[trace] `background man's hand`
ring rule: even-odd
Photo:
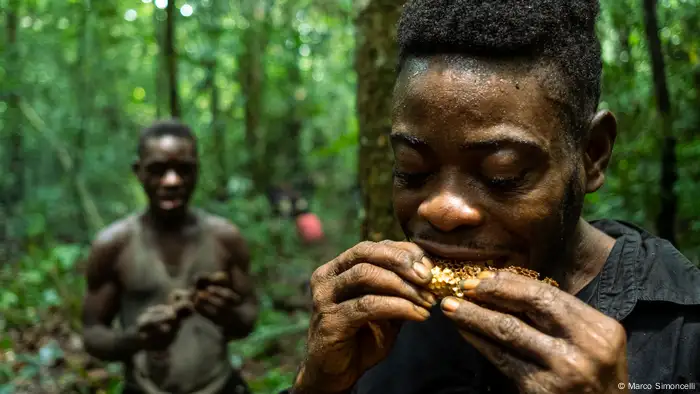
[[[199,277],[196,282],[193,302],[195,311],[211,320],[216,324],[220,326],[225,326],[229,320],[234,318],[232,309],[241,303],[241,297],[231,289],[232,284],[228,273],[221,271]]]
[[[604,315],[575,297],[547,284],[506,272],[481,274],[480,280],[468,280],[463,283],[467,295],[487,306],[519,315],[522,319],[511,315],[480,307],[471,302],[450,297],[443,300],[442,306],[445,314],[457,324],[464,338],[518,385],[522,393],[613,393],[626,392],[618,388],[620,383],[627,384],[626,335],[624,329],[617,321]]]
[[[161,351],[167,349],[172,343],[177,334],[181,321],[192,313],[191,307],[186,301],[169,305],[161,304],[152,306],[145,310],[137,319],[136,329],[138,339],[141,344],[141,348],[148,351]]]
[[[429,317],[428,308],[435,303],[433,296],[424,289],[430,281],[432,264],[425,258],[422,250],[412,243],[384,241],[380,243],[363,242],[348,250],[330,262],[320,267],[313,273],[310,285],[312,290],[314,306],[310,324],[307,348],[308,354],[295,383],[295,393],[340,393],[349,390],[365,371],[386,357],[397,335],[401,322],[406,320],[423,321]]]

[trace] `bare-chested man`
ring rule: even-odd
[[[144,130],[139,141],[138,159],[132,167],[151,202],[145,212],[132,215],[109,226],[96,237],[88,259],[86,295],[83,314],[85,348],[90,354],[101,359],[124,362],[126,369],[125,393],[174,394],[247,393],[249,389],[228,360],[227,344],[231,340],[245,337],[252,331],[258,314],[258,304],[248,272],[250,260],[247,244],[236,227],[225,219],[187,207],[197,181],[198,160],[195,136],[187,126],[174,121],[156,122]],[[122,330],[112,329],[113,321],[118,315]]]

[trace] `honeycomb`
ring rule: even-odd
[[[550,278],[539,279],[540,274],[535,271],[520,267],[514,266],[510,266],[502,268],[497,268],[493,266],[491,261],[484,263],[467,263],[441,259],[431,258],[435,265],[432,269],[433,278],[429,286],[429,290],[434,293],[436,297],[441,298],[448,296],[455,296],[460,298],[464,298],[464,294],[460,288],[460,282],[465,279],[472,278],[476,278],[479,273],[486,270],[493,271],[505,271],[524,276],[558,287],[558,283]]]

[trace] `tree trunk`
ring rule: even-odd
[[[661,160],[660,199],[660,209],[657,219],[657,229],[659,237],[666,239],[676,246],[676,238],[675,225],[677,213],[677,198],[674,188],[677,179],[676,138],[672,132],[672,114],[669,94],[665,72],[665,64],[660,40],[656,9],[657,0],[644,0],[643,4],[646,33],[651,60],[657,108],[661,119],[661,129],[663,138]]]
[[[219,93],[215,80],[216,72],[216,63],[212,63],[210,71],[212,74],[211,99],[211,108],[212,122],[211,127],[213,135],[215,153],[215,157],[218,168],[216,175],[216,185],[215,198],[219,201],[225,201],[228,195],[227,188],[228,178],[227,180],[226,158],[226,140],[219,109],[220,104]]]
[[[359,180],[363,195],[365,215],[362,226],[362,238],[377,241],[385,239],[402,240],[404,236],[394,215],[392,200],[392,173],[393,161],[388,138],[391,130],[391,104],[397,58],[396,27],[404,1],[399,0],[370,0],[366,8],[361,11],[357,19],[357,46],[355,66],[358,80],[357,105],[359,119]]]
[[[254,190],[260,192],[267,188],[269,181],[269,173],[265,167],[265,149],[261,126],[262,112],[262,102],[264,81],[265,59],[265,53],[267,45],[267,29],[264,21],[266,17],[265,13],[266,9],[264,2],[260,1],[245,1],[244,14],[250,23],[243,35],[244,52],[240,59],[239,73],[238,77],[245,99],[244,115],[245,119],[245,139],[249,155],[248,172],[254,186]],[[263,14],[262,18],[258,18],[258,13]]]
[[[9,151],[6,176],[10,183],[0,182],[0,192],[5,195],[0,197],[0,263],[8,261],[17,253],[19,245],[14,238],[11,226],[11,218],[22,217],[18,209],[24,197],[23,145],[19,88],[21,84],[21,68],[19,64],[19,51],[17,39],[20,0],[10,0],[5,15],[7,44],[6,48],[7,74],[14,77],[7,79],[7,88],[9,92],[7,99],[6,117],[4,121],[4,130],[9,131],[8,139],[0,139],[6,142],[5,148]]]
[[[91,97],[95,97],[90,92],[91,83],[90,78],[90,59],[87,53],[91,53],[90,48],[90,28],[89,24],[90,12],[87,4],[83,4],[81,8],[77,30],[78,47],[76,61],[74,65],[75,82],[78,88],[75,91],[77,104],[80,111],[78,125],[75,131],[75,136],[74,143],[72,147],[73,168],[69,176],[74,177],[76,179],[83,176],[83,159],[86,148],[87,126],[88,120],[86,115],[94,112],[91,103]],[[79,208],[81,199],[80,192],[77,187],[80,182],[74,181],[73,197],[75,198],[75,204],[80,213],[77,218],[77,224],[83,240],[89,239],[90,235],[88,221],[85,215],[88,214]]]
[[[627,61],[623,63],[621,56],[617,56],[619,60],[618,65],[622,70],[625,75],[633,75],[635,66],[632,56],[632,50],[629,39],[630,33],[630,25],[629,16],[631,11],[627,3],[623,1],[618,6],[614,8],[615,22],[618,32],[619,42],[621,53],[627,54]],[[621,191],[620,196],[623,200],[623,204],[630,204],[637,197],[628,193],[633,190],[630,186],[632,182],[630,178],[630,173],[622,163],[629,163],[630,157],[626,154],[622,155],[617,151],[617,160],[615,164],[619,178],[620,184],[619,190]],[[630,121],[633,117],[626,113],[617,113],[618,121],[622,123]],[[634,139],[636,136],[624,135],[620,135],[617,141],[619,146],[629,139]]]
[[[24,197],[23,144],[21,118],[19,103],[20,99],[19,90],[21,69],[18,64],[19,52],[17,40],[18,26],[19,0],[10,0],[6,15],[8,75],[14,76],[10,80],[10,85],[5,129],[9,131],[9,162],[8,173],[12,179],[6,200],[8,210],[14,210]]]
[[[155,96],[156,118],[159,120],[164,112],[163,108],[167,107],[165,103],[164,105],[167,88],[164,74],[165,66],[164,44],[162,24],[158,17],[161,10],[155,9],[153,15],[154,39],[159,50],[154,62],[155,88]]]
[[[293,54],[289,60],[286,77],[287,101],[288,105],[285,118],[279,131],[282,138],[274,139],[268,139],[268,147],[269,151],[282,152],[278,155],[283,161],[282,171],[275,175],[282,176],[284,180],[294,183],[301,182],[305,177],[304,164],[301,155],[301,134],[303,127],[303,114],[305,97],[299,97],[298,93],[304,85],[302,72],[299,66],[300,56],[299,51],[303,42],[298,31],[294,26],[297,8],[290,2],[287,11],[287,18],[290,30],[285,36],[295,44],[289,49]]]
[[[166,28],[164,43],[164,50],[166,61],[168,84],[168,93],[170,109],[170,115],[174,118],[181,118],[181,111],[179,103],[178,89],[177,56],[175,48],[175,20],[177,12],[174,1],[170,0],[167,5],[166,12],[167,13]]]

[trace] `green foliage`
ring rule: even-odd
[[[661,128],[655,100],[650,58],[646,40],[640,1],[624,0],[620,1],[602,0],[602,16],[598,26],[603,49],[604,70],[602,88],[601,108],[611,109],[618,119],[618,135],[605,186],[601,191],[587,197],[586,216],[590,218],[613,218],[631,221],[654,232],[656,217],[659,211],[659,193]],[[665,0],[658,3],[660,33],[666,64],[666,73],[673,110],[673,132],[679,142],[677,149],[679,178],[675,188],[680,199],[677,226],[681,251],[696,263],[700,262],[700,236],[698,220],[700,212],[692,196],[696,195],[698,170],[695,164],[699,158],[700,149],[694,135],[700,125],[700,113],[695,109],[700,108],[700,42],[692,27],[697,25],[700,14],[697,0]]]
[[[24,129],[22,155],[26,166],[24,200],[14,207],[14,212],[50,214],[43,217],[48,232],[60,239],[87,241],[99,228],[95,223],[106,224],[143,205],[143,198],[129,170],[135,154],[137,130],[156,118],[158,100],[159,48],[154,31],[164,16],[151,2],[90,3],[37,1],[22,4],[17,45],[23,69],[8,80],[24,102],[19,125],[4,124],[5,116],[0,116],[4,139],[15,125]],[[272,21],[266,23],[270,39],[265,54],[264,109],[258,140],[267,141],[259,152],[268,154],[267,164],[272,181],[333,178],[333,184],[325,187],[339,197],[354,183],[355,155],[350,149],[329,158],[311,154],[354,129],[354,84],[351,57],[353,40],[347,5],[315,7],[312,2],[293,2],[276,2],[268,11]],[[228,177],[250,177],[244,170],[254,157],[245,132],[245,97],[239,82],[239,60],[244,50],[242,35],[258,21],[253,15],[215,2],[203,0],[188,3],[195,9],[191,17],[177,16],[176,27],[179,61],[179,85],[184,120],[196,130],[202,146],[202,176],[199,193],[206,201],[220,184],[217,174],[223,172]],[[225,146],[217,146],[212,134],[211,71],[208,65],[213,59],[218,63],[213,81],[219,92],[218,116],[224,129]],[[272,154],[287,137],[290,114],[303,120],[298,151],[287,154]],[[16,236],[28,235],[24,216],[17,215],[12,227]],[[85,203],[95,203],[99,218],[86,218]],[[304,174],[293,173],[290,161],[302,157]],[[85,183],[89,195],[81,197],[75,189],[75,177]],[[225,169],[215,157],[222,148],[225,153]],[[299,81],[289,81],[288,74],[295,69],[299,71]],[[0,114],[9,111],[5,102],[1,103]],[[0,155],[5,160],[9,150],[2,149]],[[0,76],[8,72],[0,64]],[[61,164],[66,156],[71,164]]]
[[[81,277],[75,275],[75,265],[84,253],[84,248],[78,245],[58,245],[51,249],[43,249],[29,244],[28,253],[18,261],[16,265],[4,265],[0,270],[0,310],[12,312],[0,317],[0,328],[29,324],[31,325],[40,323],[40,310],[49,307],[57,307],[66,308],[72,315],[76,315],[80,308],[79,301],[75,296],[84,292],[84,284]]]

